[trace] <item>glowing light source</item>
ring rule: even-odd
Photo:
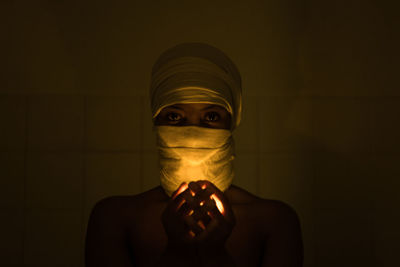
[[[180,194],[185,191],[188,187],[188,184],[187,183],[183,183],[178,189],[176,193],[174,193],[176,194],[172,196],[172,199],[174,199]]]
[[[214,194],[213,194],[209,197],[212,199],[216,202],[216,205],[221,214],[224,215],[224,208],[222,203],[220,199]]]

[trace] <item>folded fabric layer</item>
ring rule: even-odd
[[[215,129],[193,126],[155,126],[154,128],[157,135],[157,145],[159,153],[160,171],[161,185],[169,196],[178,188],[181,183],[199,180],[208,180],[218,187],[221,191],[225,191],[231,184],[234,176],[233,168],[234,150],[233,139],[229,130],[221,129]]]
[[[163,108],[174,104],[201,103],[215,104],[224,107],[231,115],[231,130],[215,129],[192,126],[155,126],[159,156],[161,185],[169,196],[179,187],[181,183],[199,180],[208,180],[218,187],[221,191],[225,191],[231,184],[234,176],[233,166],[234,150],[232,132],[240,123],[242,109],[241,78],[237,69],[231,60],[222,52],[216,48],[202,43],[185,43],[169,49],[160,56],[154,66],[152,72],[150,93],[152,114],[154,120]]]
[[[152,72],[150,92],[152,113],[154,119],[164,107],[179,103],[205,103],[216,104],[224,107],[232,115],[232,130],[238,126],[240,122],[242,108],[241,105],[241,77],[236,67],[230,59],[219,50],[209,45],[198,43],[187,43],[173,47],[162,54],[154,65]]]

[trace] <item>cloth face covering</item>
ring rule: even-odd
[[[207,180],[216,185],[219,190],[224,191],[231,185],[234,175],[232,161],[234,158],[234,149],[232,136],[230,130],[208,128],[193,126],[155,126],[154,129],[156,133],[158,142],[157,145],[159,152],[160,171],[161,185],[169,196],[178,188],[181,183],[199,180]]]
[[[203,179],[208,180],[215,184],[221,191],[225,191],[231,183],[234,176],[232,162],[234,156],[233,141],[231,133],[240,123],[242,108],[241,79],[239,72],[233,62],[220,50],[207,44],[197,43],[184,43],[171,48],[161,54],[155,63],[152,70],[150,89],[150,98],[153,121],[162,109],[173,104],[207,103],[222,106],[231,114],[231,130],[205,128],[194,126],[154,126],[157,137],[160,167],[160,173],[161,185],[169,196],[175,191],[182,182],[189,182]]]

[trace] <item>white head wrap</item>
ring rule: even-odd
[[[196,180],[208,180],[215,184],[221,191],[225,191],[230,185],[234,176],[232,161],[234,157],[233,139],[230,132],[240,124],[242,106],[241,85],[241,79],[238,70],[229,58],[219,50],[211,46],[200,43],[187,43],[173,47],[162,54],[153,66],[150,93],[153,120],[164,107],[180,103],[206,103],[219,105],[225,108],[231,115],[231,130],[205,128],[194,126],[155,126],[159,156],[161,185],[169,196],[175,191],[182,182],[188,182]]]
[[[231,131],[239,125],[241,117],[242,107],[241,78],[239,72],[233,62],[222,52],[216,48],[202,43],[186,43],[175,46],[164,52],[158,59],[154,65],[152,71],[150,93],[153,118],[155,118],[164,107],[179,103],[207,103],[221,105],[232,115]]]

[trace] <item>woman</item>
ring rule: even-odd
[[[270,267],[285,266],[302,267],[303,252],[299,220],[294,210],[282,202],[258,198],[242,189],[231,184],[234,176],[233,164],[234,154],[232,131],[240,124],[241,106],[241,79],[238,71],[229,58],[216,48],[200,43],[188,43],[173,47],[161,55],[153,67],[151,89],[150,93],[155,132],[157,137],[160,167],[160,186],[138,195],[110,197],[97,203],[92,212],[89,222],[86,240],[86,267],[112,266],[117,267],[140,266],[266,266]]]

